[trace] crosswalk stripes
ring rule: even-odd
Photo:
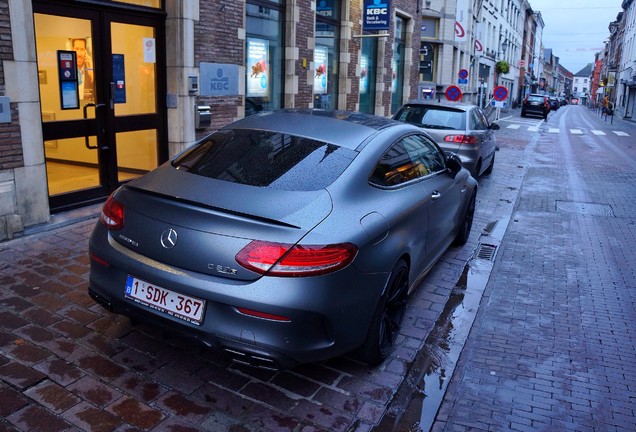
[[[569,129],[569,133],[573,135],[584,135],[586,131],[579,129]],[[541,124],[537,124],[539,125],[527,126],[527,131],[532,132],[539,132]],[[600,136],[604,136],[608,134],[604,131],[598,130],[589,130],[593,135]],[[610,131],[615,135],[623,137],[627,137],[631,136],[627,133],[622,131]],[[559,128],[555,128],[549,127],[546,131],[551,134],[557,134],[561,132]],[[523,126],[519,124],[511,124],[506,127],[507,129],[518,130]]]

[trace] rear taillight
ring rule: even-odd
[[[124,208],[123,204],[113,198],[112,194],[106,202],[103,207],[99,219],[109,230],[118,230],[124,227]]]
[[[236,254],[236,261],[242,266],[257,273],[276,276],[297,277],[321,275],[337,271],[347,266],[355,257],[358,249],[354,244],[347,243],[328,245],[295,245],[258,241],[253,241]]]
[[[444,141],[447,142],[455,143],[460,144],[477,144],[478,140],[476,136],[472,135],[449,135],[444,137]]]

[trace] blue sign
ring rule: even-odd
[[[125,69],[125,59],[123,54],[112,54],[112,65],[114,88],[113,102],[117,104],[127,103],[126,102]]]
[[[238,65],[228,64],[204,63],[200,63],[200,78],[201,82],[200,91],[200,96],[239,96],[238,80],[239,70]]]
[[[391,21],[391,5],[390,0],[364,0],[363,21],[363,31],[385,30],[389,30]]]
[[[458,84],[468,84],[468,79],[464,79],[460,78],[458,80]]]

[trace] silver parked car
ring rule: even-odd
[[[474,177],[491,174],[494,166],[496,146],[496,138],[493,131],[499,129],[499,125],[495,123],[490,123],[480,108],[475,105],[463,103],[452,103],[428,101],[423,102],[418,101],[407,104],[400,108],[393,118],[397,120],[415,125],[424,129],[443,150],[453,152],[459,155],[464,165]]]
[[[451,244],[465,244],[471,231],[477,188],[476,182],[455,154],[445,154],[422,129],[392,120],[358,113],[303,110],[253,114],[206,137],[181,154],[145,176],[125,184],[108,198],[90,239],[89,295],[109,310],[176,331],[223,351],[237,361],[276,370],[354,352],[361,360],[376,365],[389,354],[400,329],[408,294]]]

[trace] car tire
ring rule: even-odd
[[[480,159],[477,163],[473,172],[471,172],[471,174],[476,180],[481,174],[482,164],[482,160]]]
[[[489,175],[493,172],[495,160],[495,154],[494,152],[490,163],[488,167],[484,172],[484,175]]]
[[[526,117],[526,114],[523,110],[520,115],[522,117]]]
[[[380,298],[367,335],[366,341],[359,349],[356,356],[359,360],[371,365],[379,365],[390,353],[401,328],[406,308],[409,283],[408,279],[409,269],[405,260],[400,259],[392,270],[384,293]]]
[[[474,192],[471,197],[467,207],[458,232],[454,240],[453,244],[456,246],[462,246],[466,244],[469,238],[473,223],[476,200],[476,192]]]

